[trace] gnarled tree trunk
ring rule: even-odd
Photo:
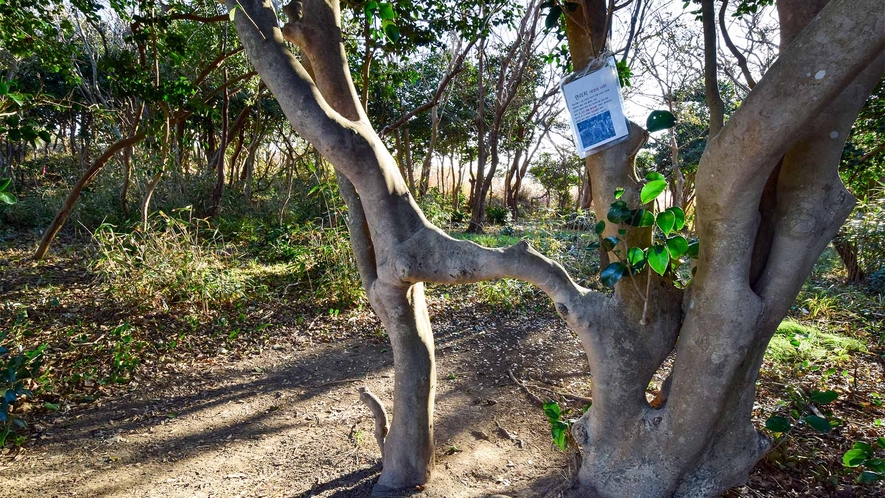
[[[504,249],[489,249],[451,238],[424,219],[393,159],[368,121],[352,83],[340,36],[339,4],[334,0],[305,0],[300,14],[280,29],[269,1],[228,0],[229,9],[238,4],[234,21],[248,55],[297,132],[310,142],[334,165],[349,212],[348,225],[360,274],[371,304],[388,331],[394,348],[395,384],[393,419],[383,450],[383,470],[376,489],[408,488],[428,482],[433,466],[432,416],[435,387],[433,340],[423,294],[423,282],[455,284],[512,276],[532,283],[548,294],[560,315],[580,337],[594,376],[593,405],[572,428],[584,456],[579,478],[588,493],[609,497],[714,496],[744,481],[750,468],[768,449],[768,440],[751,425],[754,384],[768,340],[786,313],[814,262],[853,206],[853,199],[840,184],[836,169],[843,140],[863,101],[882,73],[883,15],[875,0],[838,0],[804,17],[792,11],[783,24],[808,24],[804,31],[784,29],[784,54],[707,146],[698,170],[697,230],[701,243],[696,278],[685,292],[646,270],[634,276],[649,290],[641,293],[625,278],[609,296],[577,286],[561,266],[539,254],[523,242]],[[628,140],[587,158],[597,214],[602,219],[617,187],[626,188],[621,200],[638,209],[640,186],[632,174],[632,163],[647,134],[632,123]],[[569,39],[576,68],[602,48],[606,21],[605,2],[585,0],[580,8],[568,15]],[[654,407],[644,398],[647,384],[675,345],[677,354],[671,375]],[[282,36],[302,47],[314,71],[313,80],[285,47]],[[650,228],[632,228],[624,236],[631,247],[650,243]],[[618,235],[618,225],[608,224],[604,235]],[[785,13],[791,2],[780,2]]]

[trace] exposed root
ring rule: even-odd
[[[390,427],[389,417],[381,400],[373,393],[365,387],[359,387],[360,399],[370,410],[374,417],[375,425],[374,434],[383,458],[384,450],[384,442]]]
[[[544,401],[534,393],[522,382],[516,378],[512,371],[513,370],[508,369],[508,373],[511,379],[520,387],[539,405],[543,405]]]

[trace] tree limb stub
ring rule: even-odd
[[[359,387],[359,399],[369,408],[373,415],[374,419],[374,436],[376,440],[383,457],[384,451],[384,442],[390,428],[389,418],[383,403],[379,398],[366,387]]]

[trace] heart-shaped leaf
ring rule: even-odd
[[[608,252],[613,250],[615,246],[617,246],[620,241],[619,237],[612,236],[603,238],[600,242],[601,246],[604,250]]]
[[[828,391],[813,391],[810,397],[813,402],[820,404],[827,404],[833,401],[838,398],[838,393],[829,389]]]
[[[667,211],[671,211],[675,216],[676,220],[674,226],[674,230],[679,231],[684,227],[685,223],[685,214],[683,210],[677,206],[673,206],[675,207],[668,208]]]
[[[600,274],[600,281],[605,286],[611,288],[620,280],[627,271],[627,267],[623,263],[615,262],[607,266]]]
[[[605,228],[605,221],[600,221],[595,225],[594,230],[597,235],[601,235],[603,232]]]
[[[688,243],[684,237],[678,235],[670,238],[666,241],[666,245],[672,259],[677,259],[686,253],[688,249]]]
[[[814,415],[809,415],[805,417],[805,422],[814,429],[819,432],[824,433],[829,433],[832,428],[829,422],[825,418]]]
[[[632,266],[636,268],[640,267],[645,261],[645,254],[643,250],[637,247],[629,247],[627,254],[627,260],[630,264]]]
[[[640,194],[641,203],[644,204],[650,202],[659,196],[667,187],[667,180],[660,179],[651,181],[644,185]]]
[[[675,214],[671,211],[663,211],[657,215],[656,223],[661,230],[665,236],[669,236],[675,225],[675,221],[676,219]]]
[[[649,265],[655,272],[662,276],[666,271],[669,264],[670,256],[666,247],[660,244],[656,244],[648,249],[648,252],[646,257]]]
[[[392,22],[385,25],[384,30],[386,36],[391,42],[395,43],[399,40],[400,36],[400,32],[398,26]]]
[[[646,127],[649,132],[654,132],[671,128],[675,125],[676,119],[674,115],[668,111],[664,110],[656,110],[651,112],[647,119]]]
[[[784,417],[777,416],[773,416],[768,419],[765,423],[766,428],[773,432],[781,433],[788,432],[791,428],[791,424],[789,419]]]

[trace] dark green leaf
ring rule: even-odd
[[[664,181],[666,180],[664,176],[660,173],[653,171],[647,174],[645,178],[648,181],[656,181],[660,180]]]
[[[612,203],[609,211],[607,214],[608,221],[615,223],[621,223],[628,220],[632,217],[632,211],[627,206],[625,202],[619,200]]]
[[[590,251],[598,249],[601,246],[599,242],[591,242],[586,248],[586,250]]]
[[[17,201],[15,197],[7,192],[0,192],[0,202],[10,205],[14,205]]]
[[[400,36],[400,32],[398,26],[395,24],[391,23],[384,26],[384,32],[387,37],[391,42],[395,43],[399,40]]]
[[[615,262],[607,266],[600,274],[600,281],[605,286],[611,288],[621,279],[628,269],[623,263]]]
[[[550,10],[545,20],[545,27],[549,30],[556,28],[559,22],[559,18],[561,17],[562,11],[561,7],[555,4]]]
[[[644,185],[641,191],[640,196],[641,203],[645,204],[657,198],[667,187],[667,180],[653,180]]]
[[[885,473],[885,460],[878,458],[870,458],[864,461],[864,465],[867,469],[872,470],[876,472],[881,474]]]
[[[655,219],[654,215],[651,211],[644,209],[640,209],[633,211],[633,215],[630,221],[630,226],[642,227],[646,227],[653,226]]]
[[[651,112],[647,120],[646,127],[649,132],[654,132],[671,128],[675,125],[676,119],[674,115],[668,111],[664,110],[656,110]]]
[[[864,471],[857,477],[857,482],[861,484],[871,484],[883,479],[885,475],[876,472]]]
[[[765,427],[769,430],[773,432],[780,433],[784,433],[790,431],[791,427],[790,419],[784,417],[776,416],[771,416],[765,423]]]
[[[1,96],[5,95],[8,91],[8,84],[5,82],[0,82],[0,96]]]
[[[608,252],[613,250],[615,246],[617,246],[620,241],[619,237],[612,236],[608,236],[601,240],[600,242],[603,249]]]
[[[827,404],[833,401],[838,398],[838,393],[829,389],[828,391],[813,391],[810,396],[811,400],[815,403],[822,404]]]
[[[832,428],[829,422],[824,418],[814,415],[809,415],[805,417],[805,422],[814,429],[819,432],[824,433],[829,433]]]
[[[680,257],[685,254],[688,248],[688,242],[681,236],[677,235],[667,240],[666,243],[671,258],[676,259]]]
[[[600,221],[595,225],[594,230],[597,235],[601,235],[603,232],[605,228],[605,221]]]
[[[44,408],[48,409],[46,410],[56,411],[60,409],[60,404],[56,404],[48,402],[44,402]]]
[[[688,248],[686,252],[686,256],[697,259],[699,251],[699,240],[694,240],[689,243]]]
[[[877,438],[877,443],[880,448],[885,449],[885,437],[881,437]]]
[[[669,236],[675,224],[675,216],[673,212],[669,211],[663,211],[657,215],[656,222],[657,226],[661,229],[665,236]]]
[[[648,249],[648,252],[646,257],[649,265],[654,271],[660,275],[663,275],[666,271],[669,264],[670,256],[666,247],[660,244],[656,244]]]
[[[365,3],[364,9],[364,13],[371,23],[372,22],[374,15],[378,8],[378,2],[374,0],[371,0]]]
[[[11,183],[11,178],[7,178],[3,179],[0,179],[0,192],[6,191]]]
[[[49,132],[45,130],[38,131],[38,135],[43,141],[48,143],[51,139],[51,136]]]

